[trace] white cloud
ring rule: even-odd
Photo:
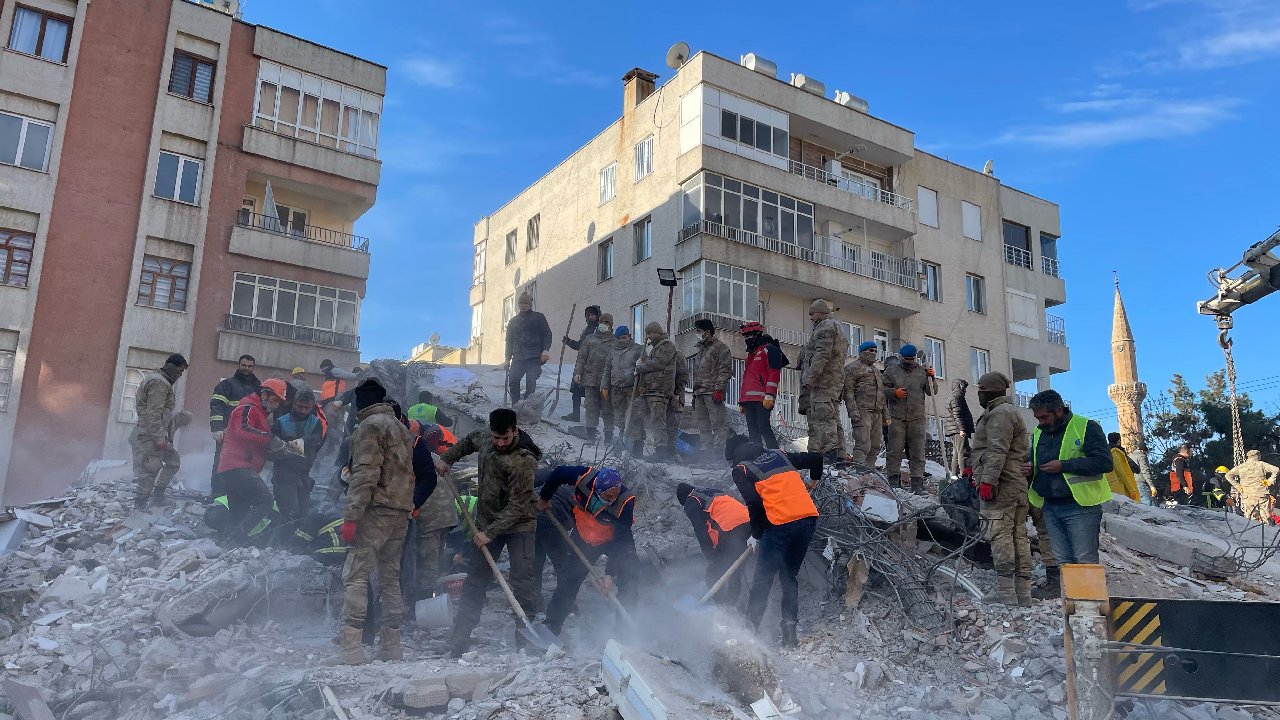
[[[1185,43],[1177,48],[1178,64],[1183,67],[1201,69],[1233,66],[1255,61],[1280,53],[1280,17],[1272,22],[1259,26],[1226,30],[1203,38]]]
[[[457,86],[461,80],[460,65],[427,56],[416,56],[402,60],[397,69],[403,72],[411,82],[423,86],[441,88],[452,88]]]
[[[1132,55],[1142,62],[1137,66],[1145,71],[1198,70],[1236,66],[1280,55],[1280,5],[1271,0],[1131,0],[1130,7],[1137,12],[1162,11],[1177,5],[1182,17],[1174,18],[1168,41],[1163,46]]]
[[[1135,92],[1111,98],[1058,103],[1053,107],[1062,114],[1089,113],[1105,116],[1100,118],[1013,128],[997,138],[997,143],[1035,145],[1054,148],[1074,149],[1102,147],[1131,142],[1177,138],[1199,134],[1233,118],[1236,110],[1242,103],[1241,99],[1226,97],[1191,99],[1160,99],[1148,93]]]

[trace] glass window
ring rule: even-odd
[[[753,120],[744,116],[739,116],[739,142],[748,145],[754,145],[755,129],[755,124]]]
[[[478,304],[471,307],[471,329],[470,338],[473,340],[481,336],[482,318],[482,305]]]
[[[1029,252],[1031,252],[1029,228],[1004,219],[1003,226],[1004,245],[1014,247]]]
[[[530,218],[527,224],[526,241],[526,250],[532,250],[538,247],[540,239],[540,214],[537,214]]]
[[[970,349],[970,355],[972,375],[972,381],[976,384],[982,375],[990,371],[989,360],[989,355],[988,350],[972,347]]]
[[[647,306],[647,302],[642,302],[632,306],[630,320],[631,324],[630,329],[633,339],[643,337],[643,329],[646,322]]]
[[[737,114],[726,110],[721,110],[721,136],[736,141],[738,137],[738,118]]]
[[[24,53],[60,63],[66,63],[69,47],[70,30],[72,19],[32,8],[16,6],[8,48]]]
[[[940,267],[936,264],[923,261],[922,265],[925,278],[924,290],[923,294],[926,299],[935,302],[942,302],[941,293]]]
[[[945,366],[945,346],[944,341],[934,338],[926,336],[924,339],[924,345],[923,349],[925,354],[924,360],[927,367],[932,367],[935,372],[935,376],[940,380],[945,379],[946,375]]]
[[[0,229],[0,285],[19,287],[26,287],[28,283],[29,271],[34,243],[34,236],[28,233],[11,230]]]
[[[755,141],[756,148],[765,152],[772,152],[772,133],[773,129],[769,126],[762,124],[758,124]]]
[[[161,152],[158,162],[154,194],[159,197],[191,204],[198,204],[202,161],[168,152]]]
[[[700,312],[715,313],[741,320],[760,320],[758,277],[756,273],[741,268],[709,261],[701,261],[684,269],[683,314],[688,317]]]
[[[1056,242],[1058,241],[1058,237],[1042,232],[1040,236],[1041,257],[1053,260],[1057,260]]]
[[[473,261],[473,285],[479,285],[485,281],[487,241],[482,241],[475,246]]]
[[[614,244],[612,239],[608,239],[599,245],[598,256],[599,254],[599,265],[598,282],[603,282],[613,277],[614,273]]]
[[[986,313],[985,296],[985,281],[981,276],[966,274],[966,304],[969,311],[980,313]]]
[[[785,158],[789,158],[788,135],[787,131],[777,128],[773,128],[773,132],[772,153],[780,157]]]
[[[612,163],[600,171],[599,178],[599,203],[603,204],[614,198],[616,191],[616,163]]]
[[[962,201],[962,209],[963,233],[966,238],[981,241],[982,237],[981,227],[982,223],[981,212],[981,207],[977,205]]]
[[[126,367],[119,413],[119,421],[129,423],[137,423],[136,404],[137,393],[142,383],[145,379],[146,369],[133,367]]]
[[[212,89],[215,65],[213,61],[198,57],[182,51],[175,51],[174,53],[168,92],[209,104],[212,100]]]
[[[16,358],[16,353],[13,351],[0,351],[0,412],[7,411],[7,403],[9,396],[12,383],[12,373]]]
[[[505,247],[504,264],[509,265],[515,261],[517,252],[517,231],[512,229],[506,236]]]
[[[262,319],[285,325],[333,330],[345,334],[353,335],[358,334],[359,298],[356,293],[340,289],[300,283],[242,273],[236,273],[231,310],[232,315]]]
[[[651,257],[652,253],[652,218],[646,218],[633,225],[634,241],[634,263],[639,263]]]
[[[149,255],[144,255],[136,304],[144,306],[181,311],[185,311],[186,297],[191,269],[190,262],[177,261]]]
[[[351,153],[372,157],[377,155],[383,97],[263,60],[260,64],[255,126]],[[197,69],[195,80],[198,89],[201,79]],[[207,75],[211,84],[213,76],[212,67]]]
[[[42,172],[46,170],[50,144],[52,135],[52,125],[21,116],[0,112],[0,163],[18,166]]]
[[[502,324],[505,329],[516,313],[515,294],[509,295],[503,299],[503,317]]]
[[[653,172],[653,160],[654,136],[649,136],[636,145],[634,150],[635,154],[635,158],[634,179],[637,181],[647,176]]]
[[[701,186],[701,176],[696,177],[685,183],[683,189],[682,228],[689,227],[699,222],[701,218],[701,204],[700,200]]]
[[[935,228],[939,228],[939,223],[937,201],[937,192],[923,186],[918,186],[918,190],[917,195],[919,207],[919,217],[921,223]]]

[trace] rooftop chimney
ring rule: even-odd
[[[624,83],[624,116],[628,115],[638,105],[655,91],[658,75],[637,67],[627,72],[622,79]]]

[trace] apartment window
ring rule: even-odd
[[[602,169],[599,174],[599,203],[603,204],[614,198],[616,191],[616,163],[613,163]]]
[[[0,351],[0,412],[7,411],[7,404],[12,383],[12,374],[16,359],[16,353],[13,351]]]
[[[945,344],[943,340],[925,336],[923,345],[924,359],[927,366],[933,368],[938,379],[945,379]]]
[[[8,113],[0,113],[0,163],[22,167],[42,172],[46,170],[51,142],[53,126],[48,123]]]
[[[1040,232],[1040,247],[1042,257],[1057,260],[1056,244],[1059,238],[1048,233]]]
[[[487,241],[482,241],[475,246],[473,261],[473,285],[479,285],[485,282],[487,245]]]
[[[942,302],[941,293],[941,281],[940,277],[941,271],[940,266],[934,263],[926,262],[922,262],[922,266],[924,277],[924,283],[922,295],[928,300],[935,302]]]
[[[188,286],[192,263],[153,256],[144,255],[137,301],[137,305],[185,312]]]
[[[610,279],[614,276],[614,243],[612,239],[608,239],[598,246],[598,282],[603,282]]]
[[[145,378],[146,369],[134,367],[126,367],[120,407],[118,417],[121,422],[130,423],[136,423],[138,420],[136,412],[136,400],[138,391]]]
[[[359,296],[353,291],[244,273],[235,273],[231,315],[259,319],[283,324],[329,331],[352,335],[357,335]]]
[[[168,90],[171,93],[205,103],[212,103],[213,80],[216,65],[214,61],[200,57],[175,49]]]
[[[633,338],[639,338],[643,337],[643,329],[646,323],[647,305],[647,301],[632,305],[631,310],[631,325],[630,329]]]
[[[990,370],[989,361],[989,355],[988,350],[972,347],[970,349],[970,357],[972,372],[972,380],[976,384],[980,378]]]
[[[653,159],[654,137],[649,136],[636,145],[634,150],[635,156],[634,179],[639,181],[653,172]]]
[[[1002,224],[1004,244],[1005,259],[1008,264],[1020,266],[1028,269],[1032,269],[1032,258],[1030,232],[1030,228],[1003,219]]]
[[[986,314],[985,291],[985,281],[983,277],[971,274],[966,274],[966,306],[969,311]]]
[[[757,273],[743,268],[707,260],[703,260],[684,269],[683,273],[684,281],[682,300],[684,318],[703,312],[722,315],[741,320],[760,320],[759,277]]]
[[[977,205],[962,201],[962,215],[963,233],[964,237],[978,241],[982,240],[981,225],[982,227],[981,207]]]
[[[45,11],[18,5],[15,10],[9,43],[9,49],[61,63],[66,63],[68,55],[72,18],[58,15]]]
[[[262,59],[260,63],[254,125],[258,127],[354,154],[376,157],[379,139],[379,127],[383,97]]]
[[[28,233],[11,230],[0,229],[0,285],[27,287],[30,265],[34,243],[34,236]]]
[[[721,137],[731,141],[785,158],[789,156],[788,137],[787,131],[727,110],[721,110]]]
[[[766,238],[810,250],[815,249],[814,220],[814,208],[811,204],[770,190],[711,173],[705,173],[700,177],[690,180],[684,188],[687,205],[701,188],[702,193],[702,216],[707,221],[758,234]]]
[[[190,204],[198,204],[202,166],[201,160],[161,151],[157,168],[154,194],[159,197]]]
[[[921,223],[935,228],[939,227],[937,200],[937,195],[936,191],[919,185],[917,194],[919,210],[919,218]]]
[[[470,337],[473,341],[481,336],[482,316],[482,305],[478,304],[471,306],[471,328]]]
[[[634,241],[634,263],[638,264],[652,256],[652,220],[650,216],[633,225]]]
[[[873,330],[873,339],[877,346],[878,359],[883,360],[888,356],[888,346],[889,338],[887,330],[877,328]]]
[[[280,230],[296,236],[305,237],[307,232],[309,213],[303,210],[277,204],[276,208],[278,218],[281,224]]]
[[[503,315],[502,324],[505,329],[511,319],[515,316],[516,312],[515,294],[506,296],[503,300],[502,311]]]
[[[540,214],[536,214],[528,220],[527,224],[526,241],[526,250],[532,250],[538,247],[540,239]]]
[[[516,259],[517,251],[517,230],[512,230],[506,235],[505,242],[504,264],[508,265],[512,264]]]
[[[863,337],[863,329],[861,326],[846,322],[838,321],[848,341],[848,354],[855,357],[857,353],[857,347],[861,344]]]

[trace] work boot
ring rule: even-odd
[[[1003,604],[1007,606],[1014,606],[1018,605],[1018,597],[1016,591],[1014,577],[1001,575],[997,579],[996,588],[982,598],[982,602],[989,604]]]
[[[1015,578],[1015,591],[1019,606],[1027,607],[1033,605],[1033,601],[1030,577],[1023,578],[1019,576]]]
[[[142,496],[144,497],[135,497],[134,506],[134,510],[145,510],[149,507],[149,502],[148,497]]]
[[[343,625],[341,629],[339,664],[348,665],[357,665],[366,663],[367,661],[362,644],[363,629]]]
[[[593,427],[584,428],[585,432],[585,437],[590,441],[596,441],[598,437],[598,432],[597,428]]]
[[[795,622],[781,622],[781,636],[780,645],[784,647],[794,647],[798,646],[797,625]]]
[[[379,659],[383,661],[399,661],[403,660],[403,652],[401,644],[401,630],[398,628],[382,628],[379,633]]]
[[[471,643],[470,633],[464,636],[456,634],[451,635],[449,642],[449,650],[450,657],[456,659],[461,657],[469,648]]]
[[[612,446],[614,441],[614,437],[612,427],[609,427],[604,430],[603,438],[605,443]]]
[[[1044,585],[1031,591],[1031,596],[1036,599],[1047,600],[1059,600],[1061,597],[1061,572],[1059,566],[1045,566],[1046,576]]]
[[[922,495],[925,493],[925,480],[921,477],[912,477],[910,480],[910,489],[913,494]]]
[[[150,500],[150,505],[153,507],[169,507],[174,504],[172,500],[167,497],[165,490],[156,489],[153,493]]]
[[[572,422],[580,422],[580,415],[579,411],[575,410],[569,413],[562,415],[560,419]]]

